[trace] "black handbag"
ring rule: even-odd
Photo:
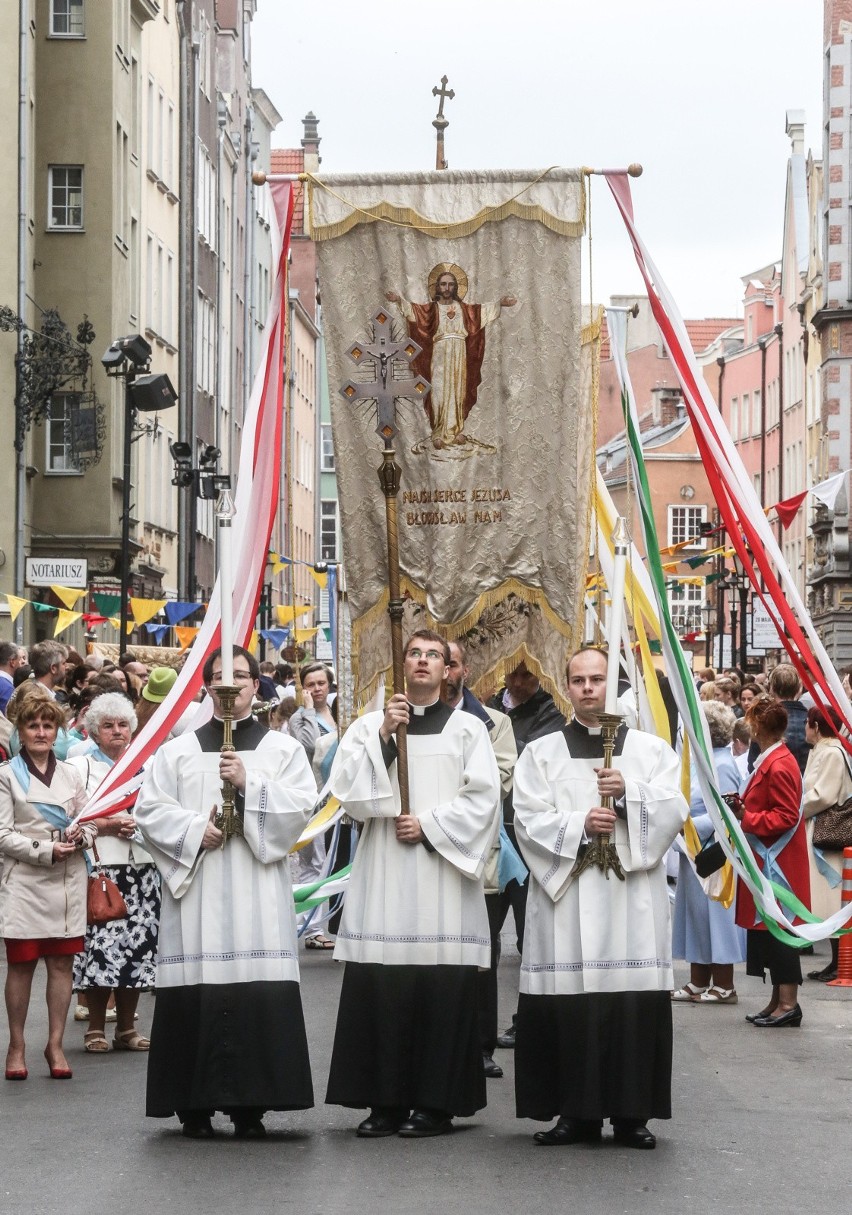
[[[714,838],[705,843],[695,857],[695,866],[696,872],[700,878],[707,879],[723,867],[727,858],[721,844]]]

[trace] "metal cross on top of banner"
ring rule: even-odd
[[[436,130],[436,170],[444,170],[448,168],[448,163],[445,158],[444,151],[444,132],[450,121],[444,117],[444,103],[445,99],[453,100],[455,94],[453,89],[447,89],[448,78],[445,74],[441,79],[440,87],[436,86],[432,88],[432,95],[439,97],[439,106],[437,114],[432,124]]]
[[[400,581],[397,501],[400,483],[400,468],[396,462],[393,441],[397,433],[396,402],[400,399],[424,399],[431,389],[431,384],[421,376],[410,376],[411,364],[421,352],[421,347],[409,338],[399,342],[393,338],[390,315],[383,308],[373,316],[373,340],[354,343],[346,353],[348,358],[359,367],[373,365],[375,377],[372,381],[348,381],[339,391],[348,402],[375,401],[377,408],[377,432],[384,441],[383,460],[377,473],[385,500],[388,564],[389,612],[391,626],[394,693],[405,693],[402,635],[403,600],[401,596]],[[405,727],[397,729],[397,769],[402,814],[410,813],[406,736]],[[395,377],[394,370],[401,364],[400,370],[410,372],[407,376]]]

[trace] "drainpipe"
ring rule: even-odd
[[[27,187],[29,179],[28,114],[29,79],[28,74],[29,0],[19,0],[19,95],[18,118],[18,211],[17,254],[17,314],[22,319],[26,318],[28,245],[27,216]],[[23,356],[24,333],[20,330],[17,335],[17,356],[15,361],[16,439],[20,444],[20,451],[16,442],[15,555],[15,594],[22,594],[25,577],[24,535],[27,485],[24,435],[19,414],[20,406],[20,360]],[[19,645],[23,645],[23,614],[19,613],[14,625],[15,642]]]
[[[766,435],[767,412],[766,405],[766,360],[767,338],[759,338],[758,343],[761,353],[761,424],[760,447],[760,501],[761,507],[765,507]]]
[[[193,40],[190,18],[191,11],[184,0],[177,0],[176,12],[179,28],[180,86],[180,170],[179,278],[180,322],[178,364],[179,390],[179,415],[178,438],[188,442],[193,449],[196,429],[194,367],[192,355],[195,347],[194,319],[197,294],[197,251],[195,237],[196,176],[195,171],[199,119],[197,93],[199,44]],[[178,494],[178,580],[181,598],[186,601],[195,600],[195,490]]]
[[[773,331],[779,341],[779,372],[778,376],[779,388],[779,470],[778,501],[783,501],[785,492],[784,481],[784,376],[783,324],[779,322],[775,326]],[[777,538],[780,546],[782,539],[782,525],[779,519],[776,524]]]

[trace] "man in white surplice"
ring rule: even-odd
[[[476,968],[489,966],[491,946],[482,879],[485,863],[499,829],[500,778],[485,725],[472,714],[455,712],[438,697],[450,660],[445,640],[432,631],[419,629],[408,641],[405,654],[406,695],[393,695],[385,711],[366,714],[352,725],[340,743],[331,774],[331,788],[351,816],[365,824],[358,846],[334,956],[346,962],[326,1101],[371,1112],[358,1128],[359,1136],[372,1138],[398,1133],[406,1137],[424,1137],[449,1132],[453,1115],[470,1116],[487,1103],[477,1020]],[[411,814],[401,816],[396,766],[396,730],[407,724]]]
[[[673,750],[658,737],[621,726],[615,740],[613,767],[605,768],[598,715],[604,710],[607,660],[601,649],[582,649],[569,660],[566,679],[575,717],[565,728],[529,744],[514,768],[514,804],[517,841],[531,873],[521,971],[516,1053],[516,1103],[518,1116],[542,1120],[559,1117],[555,1126],[533,1136],[540,1146],[554,1146],[600,1140],[602,1119],[611,1118],[617,1142],[636,1148],[654,1148],[656,1141],[646,1124],[649,1118],[670,1118],[672,1028],[670,998],[672,983],[670,910],[663,858],[686,819],[688,807],[679,787],[679,761]],[[610,832],[626,877],[624,881],[593,866],[578,874],[577,867],[593,836]],[[613,797],[613,810],[599,803]]]
[[[239,690],[234,706],[233,752],[222,754],[223,726],[214,687],[222,681],[221,655],[217,649],[207,660],[202,674],[214,707],[214,717],[203,726],[165,744],[153,758],[137,802],[135,818],[159,870],[163,886],[157,974],[157,996],[148,1066],[147,1115],[153,1117],[180,1116],[187,1138],[210,1138],[214,1133],[210,1117],[218,1109],[230,1115],[238,1138],[260,1138],[266,1133],[262,1121],[264,1111],[310,1108],[313,1096],[300,992],[294,908],[288,856],[316,802],[316,785],[303,748],[288,736],[265,728],[251,717],[251,704],[259,686],[258,661],[241,647],[234,647],[234,681]],[[236,788],[235,806],[245,832],[226,841],[212,820],[221,802],[223,778]]]

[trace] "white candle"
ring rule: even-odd
[[[219,543],[219,570],[221,637],[221,682],[223,686],[233,686],[234,681],[233,668],[233,647],[234,641],[233,618],[233,578],[232,521],[236,512],[229,488],[225,487],[221,492],[216,511]]]
[[[605,711],[609,714],[617,714],[618,685],[619,677],[622,624],[624,612],[624,591],[628,545],[628,535],[625,520],[618,516],[612,535],[614,550],[614,568],[612,585],[610,589],[611,603],[608,634],[608,655]]]

